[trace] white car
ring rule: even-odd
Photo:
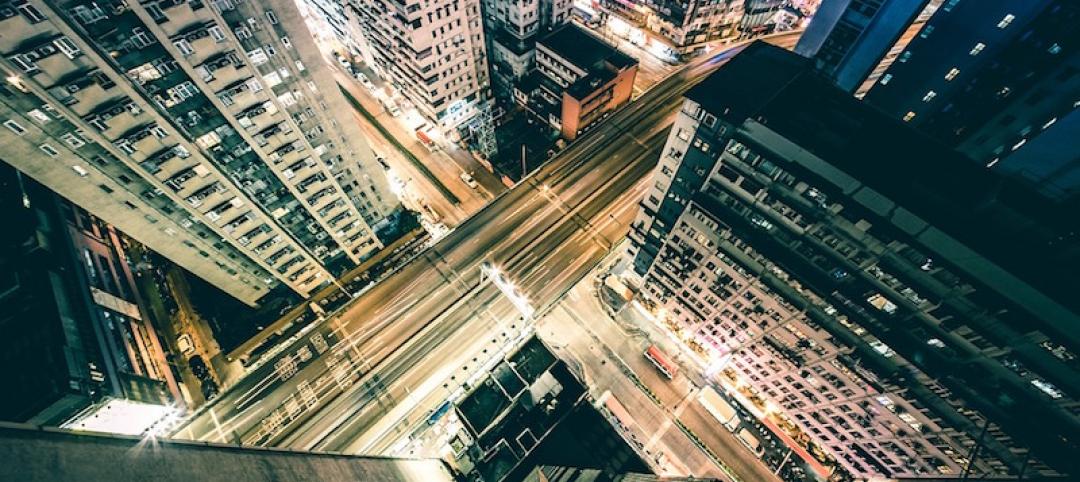
[[[466,172],[462,172],[460,177],[465,184],[469,187],[474,189],[478,188],[478,184],[472,176],[472,175]]]
[[[367,89],[370,91],[374,91],[376,88],[374,84],[370,80],[364,73],[358,71],[355,75],[356,79]]]

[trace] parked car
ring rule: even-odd
[[[208,367],[200,355],[195,355],[188,360],[189,367],[191,368],[193,374],[199,379],[204,382],[208,380],[212,381],[212,376]]]
[[[462,172],[460,177],[465,184],[469,187],[474,189],[478,188],[478,184],[470,173]]]
[[[364,73],[357,71],[355,74],[355,78],[367,89],[370,91],[374,91],[376,88],[374,84],[371,81]]]

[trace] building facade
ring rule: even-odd
[[[1075,205],[1043,198],[970,162],[837,89],[796,55],[757,42],[690,91],[673,127],[639,215],[631,227],[629,258],[646,298],[656,303],[667,323],[706,364],[733,380],[753,400],[796,427],[813,452],[860,478],[1021,478],[1078,473],[1071,444],[1080,428],[1076,395],[1078,303],[1069,293],[1078,263]]]
[[[897,59],[868,91],[864,101],[906,122],[985,166],[1024,178],[1050,195],[1064,197],[1077,195],[1080,184],[1080,159],[1067,139],[1080,136],[1075,119],[1080,93],[1080,44],[1074,28],[1080,21],[1080,4],[1066,0],[1047,0],[1026,2],[994,1],[981,2],[945,1],[904,48]]]
[[[0,289],[0,329],[4,334],[0,345],[0,360],[10,369],[5,371],[4,384],[12,388],[0,404],[0,419],[57,426],[78,417],[95,414],[95,408],[111,400],[129,401],[163,409],[174,400],[182,400],[178,384],[153,324],[139,298],[122,237],[115,229],[10,167],[0,165],[0,213],[8,223],[0,242],[0,271],[4,272]]]
[[[942,0],[824,0],[796,45],[795,51],[804,56],[813,58],[816,68],[829,77],[840,87],[861,97],[905,47],[912,37],[941,4]]]
[[[495,97],[505,102],[511,101],[513,85],[535,68],[535,48],[537,39],[571,20],[571,0],[485,0],[483,5],[485,34],[487,42]]]
[[[536,70],[515,86],[514,100],[545,120],[567,140],[573,140],[593,123],[630,101],[637,72],[637,61],[576,25],[566,25],[538,41],[536,48]]]
[[[281,282],[303,296],[382,247],[373,229],[395,207],[371,153],[330,76],[321,74],[326,68],[293,2],[153,2],[141,4],[19,1],[0,8],[0,24],[9,34],[0,39],[8,82],[3,91],[0,157],[178,264],[249,304]]]
[[[385,0],[356,0],[356,20],[363,37],[364,58],[369,60],[372,68],[395,88],[398,94],[409,101],[425,119],[454,141],[467,137],[482,127],[475,125],[484,119],[484,113],[490,110],[491,92],[480,0],[448,0],[398,3]]]

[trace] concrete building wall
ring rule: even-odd
[[[308,480],[386,482],[450,482],[454,480],[448,469],[441,461],[433,459],[401,459],[253,448],[243,448],[238,446],[162,440],[147,441],[136,438],[54,430],[7,424],[0,426],[0,452],[7,463],[0,467],[0,478],[27,482],[69,480],[113,482],[156,480],[184,482],[194,480],[228,480],[237,482],[275,480]]]
[[[5,10],[0,22],[11,34],[0,39],[10,80],[7,108],[23,116],[3,133],[35,140],[4,158],[67,197],[92,208],[94,212],[150,247],[244,301],[253,304],[272,284],[284,283],[303,296],[328,280],[330,272],[359,261],[380,246],[367,220],[377,222],[387,210],[386,201],[372,205],[343,193],[348,185],[385,200],[384,181],[364,177],[367,148],[361,136],[346,135],[336,117],[347,108],[323,71],[324,66],[293,3],[249,5],[159,2],[106,8],[94,3],[66,2],[31,2],[28,11]],[[48,158],[71,159],[66,171],[49,165]],[[184,229],[201,241],[182,239]],[[160,220],[167,217],[179,230]]]

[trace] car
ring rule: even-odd
[[[193,354],[195,350],[191,335],[186,333],[179,336],[177,340],[177,347],[181,354],[185,355],[185,356]]]
[[[212,376],[207,365],[206,365],[201,356],[196,355],[191,357],[188,361],[189,366],[193,374],[199,379],[203,381],[212,380]]]
[[[465,184],[469,187],[474,189],[478,188],[478,184],[471,174],[467,172],[462,172],[460,177]]]

